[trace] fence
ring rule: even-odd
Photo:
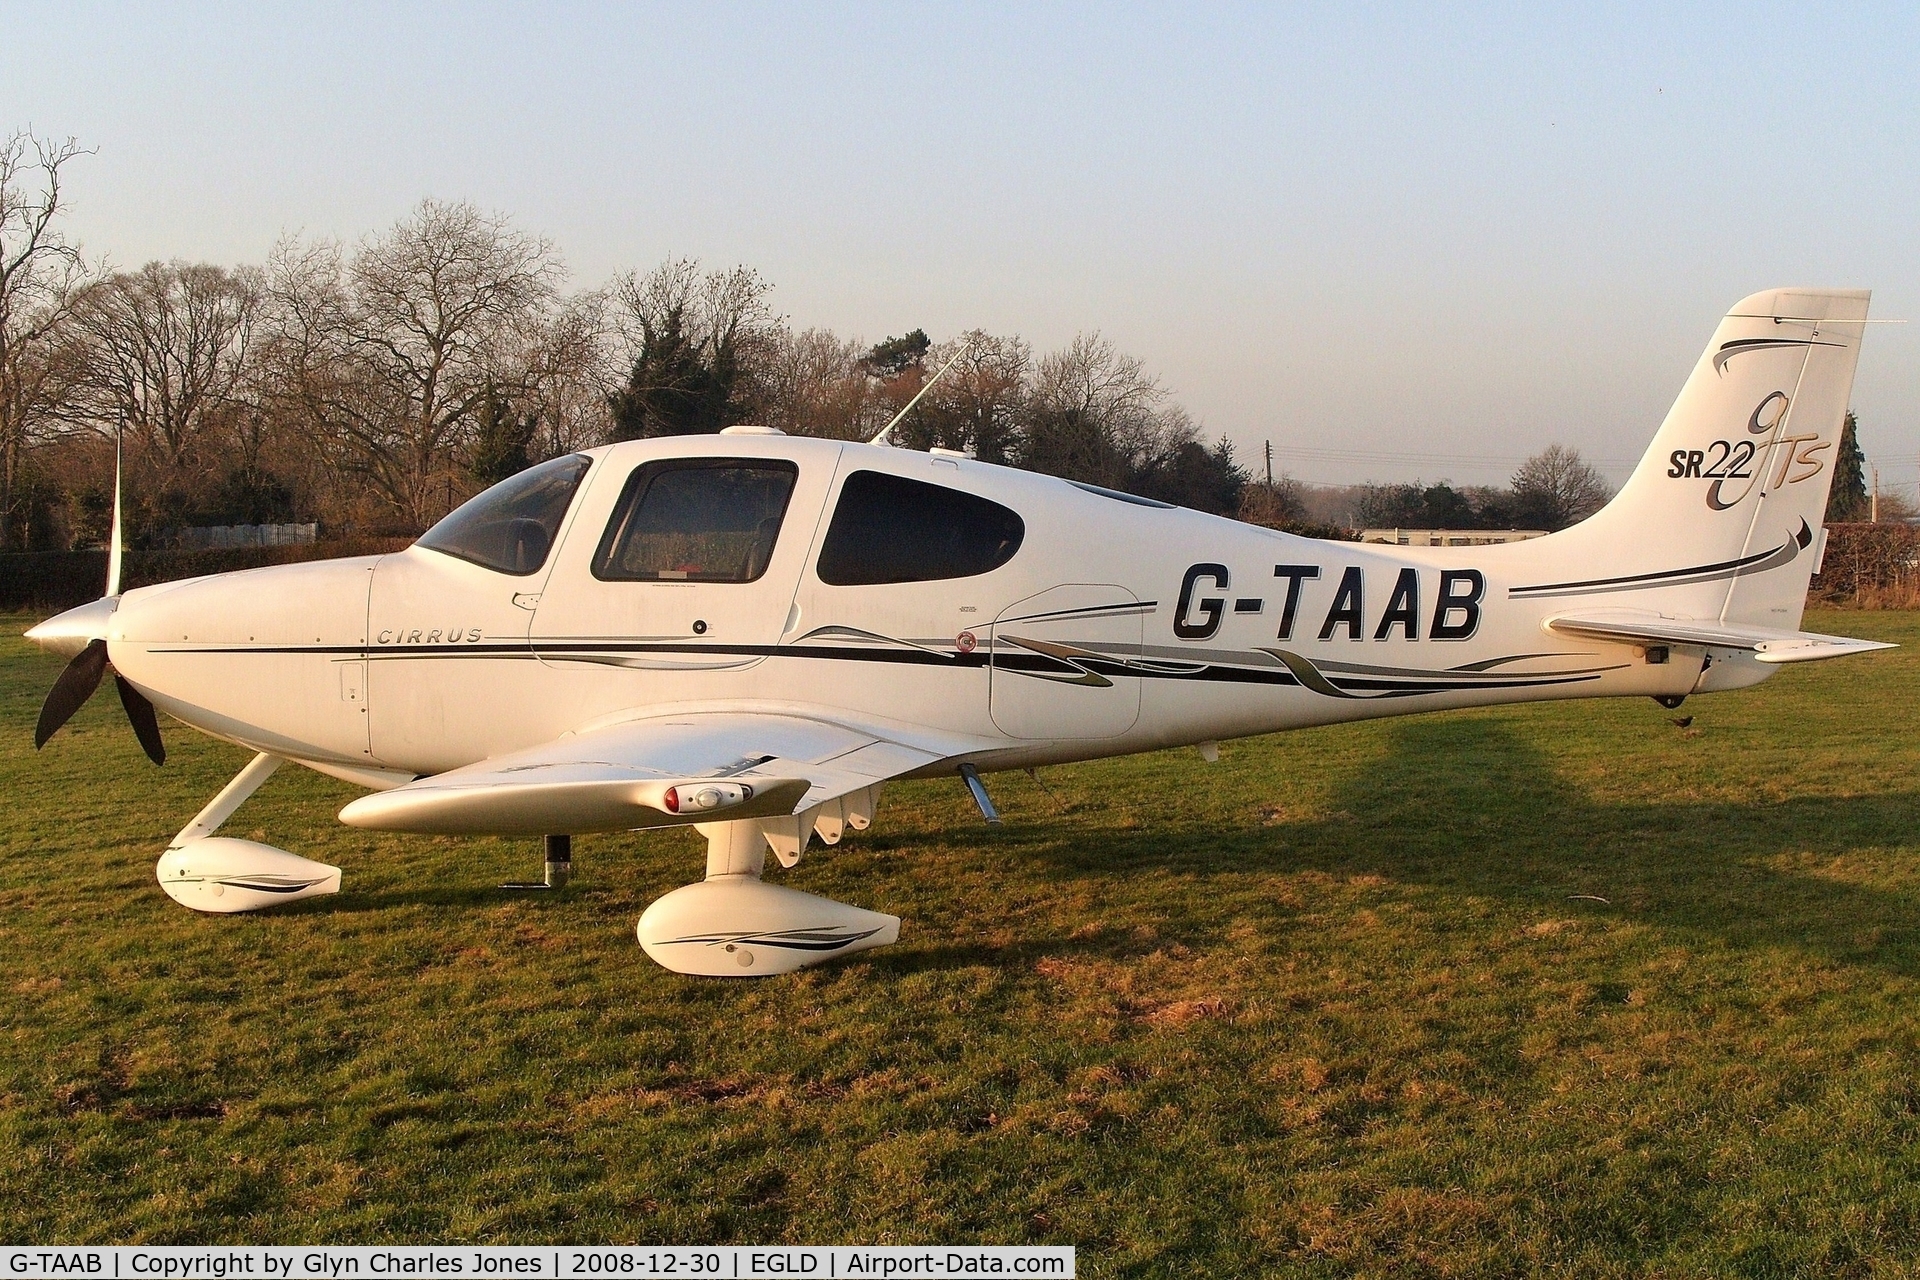
[[[314,523],[290,523],[199,527],[186,528],[179,531],[179,545],[185,549],[225,549],[291,546],[316,543],[318,526]]]

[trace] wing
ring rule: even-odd
[[[1896,647],[1891,644],[1813,633],[1690,620],[1669,619],[1655,614],[1623,610],[1603,611],[1581,614],[1564,614],[1547,619],[1545,625],[1552,633],[1621,643],[1743,650],[1753,653],[1756,661],[1772,664],[1803,662]]]
[[[340,812],[341,821],[363,828],[441,834],[575,834],[796,814],[984,744],[956,735],[865,727],[789,714],[704,712],[634,720],[560,738],[548,744],[466,766],[355,800]]]

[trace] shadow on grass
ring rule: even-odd
[[[274,910],[277,915],[311,914],[318,915],[349,915],[379,912],[412,906],[477,910],[513,903],[527,903],[542,909],[553,908],[586,895],[586,889],[557,892],[546,890],[507,890],[495,883],[443,883],[413,888],[350,890],[344,888],[337,894],[307,899]]]
[[[1851,854],[1913,843],[1920,832],[1920,791],[1860,796],[1763,797],[1756,778],[1754,800],[1605,804],[1564,780],[1555,761],[1494,720],[1447,717],[1406,721],[1397,727],[1387,764],[1346,776],[1326,806],[1330,816],[1248,829],[1103,829],[1027,841],[1050,877],[1087,880],[1154,869],[1227,887],[1235,880],[1314,871],[1344,877],[1366,875],[1443,892],[1569,911],[1598,910],[1748,948],[1790,946],[1842,963],[1878,966],[1907,977],[1920,975],[1920,886],[1883,876]],[[1221,894],[1173,894],[1163,901],[1167,938],[1196,943],[1218,935]]]

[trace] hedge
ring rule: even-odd
[[[1827,541],[1820,572],[1812,581],[1809,598],[1823,602],[1870,608],[1920,608],[1920,529],[1904,523],[1836,523],[1827,525]]]
[[[128,588],[262,566],[394,552],[408,546],[410,539],[385,538],[313,543],[288,546],[207,550],[127,551],[123,566],[123,586]],[[105,550],[0,554],[0,609],[46,611],[65,609],[96,600],[104,591],[108,556]]]

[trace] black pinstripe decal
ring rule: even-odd
[[[1460,668],[1430,672],[1338,662],[1315,668],[1320,678],[1307,685],[1285,665],[1235,665],[1212,662],[1179,663],[1084,652],[1070,661],[1030,651],[956,652],[870,646],[744,645],[606,641],[549,641],[371,647],[310,645],[155,646],[154,653],[230,656],[240,654],[314,654],[349,660],[491,660],[565,662],[617,666],[623,657],[676,656],[710,658],[727,656],[863,662],[978,670],[992,666],[1002,671],[1053,679],[1092,672],[1107,677],[1314,688],[1322,679],[1345,696],[1400,697],[1478,689],[1506,689],[1540,687],[1596,680],[1607,668],[1494,676],[1483,668],[1507,661],[1564,655],[1525,654],[1511,659],[1490,659]]]

